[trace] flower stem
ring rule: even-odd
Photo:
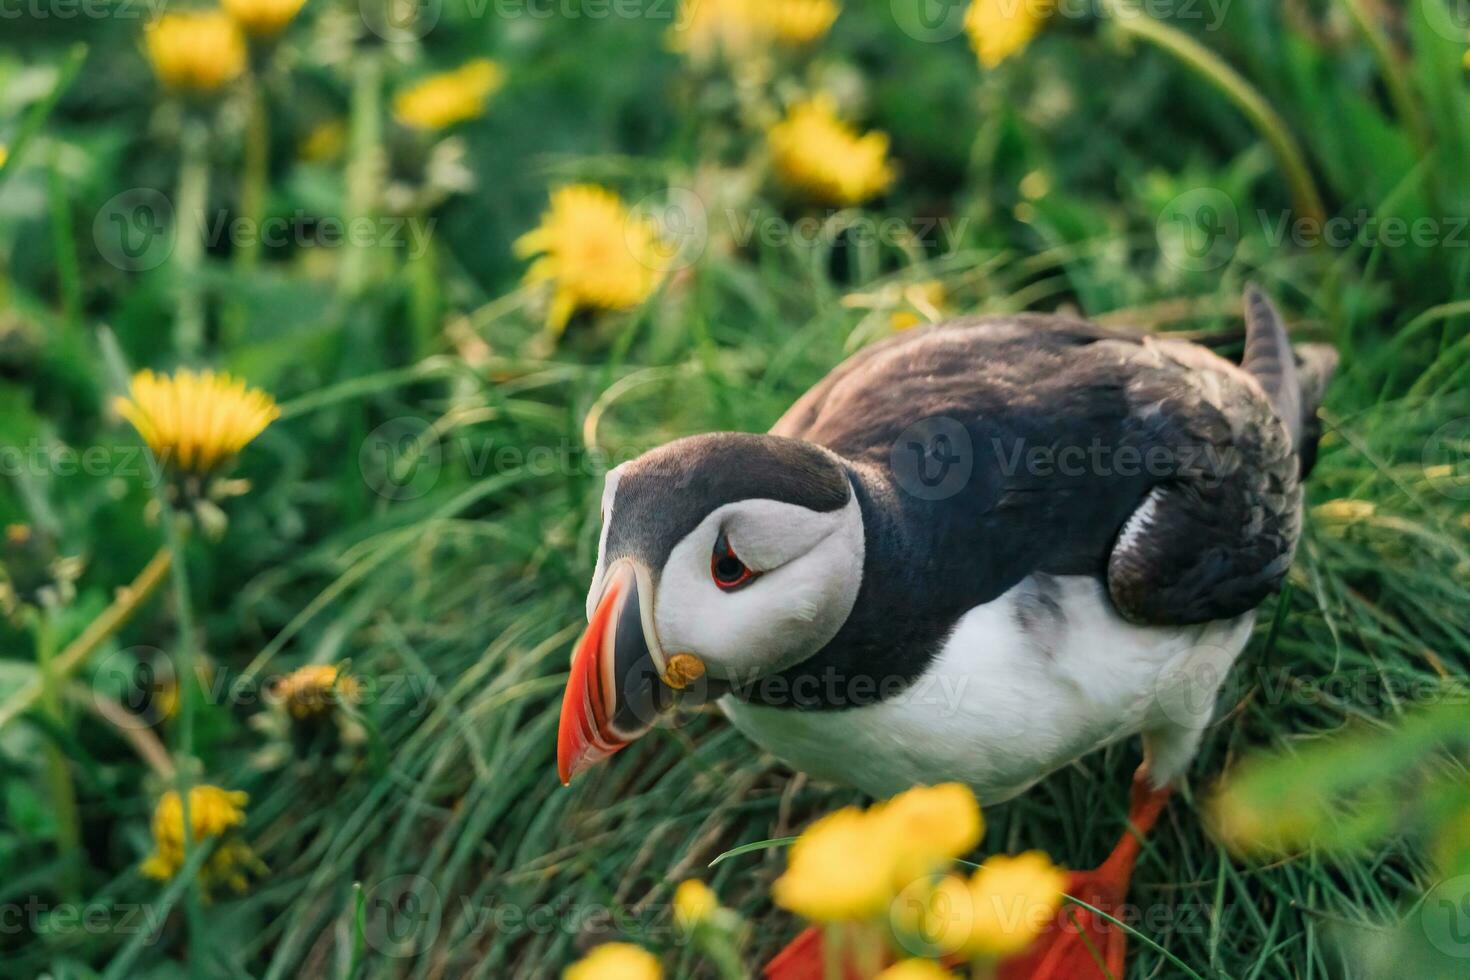
[[[1432,147],[1429,129],[1400,60],[1379,25],[1365,8],[1362,0],[1340,0],[1368,43],[1378,63],[1396,113],[1404,122],[1422,156],[1427,155]]]
[[[202,352],[205,332],[205,305],[201,277],[204,250],[203,229],[208,226],[205,217],[208,193],[208,129],[204,120],[186,111],[181,138],[181,162],[177,196],[175,262],[177,304],[174,339],[176,352],[183,362],[195,361]]]
[[[234,258],[236,272],[248,274],[258,269],[262,248],[262,230],[268,175],[270,132],[269,108],[264,73],[258,69],[247,76],[248,116],[244,135],[243,160],[239,198],[239,210],[248,230],[236,247]],[[228,331],[227,341],[232,345],[243,342],[248,324],[248,307],[238,298],[231,306],[225,326]]]
[[[354,60],[349,129],[349,155],[346,167],[346,224],[349,229],[355,227],[362,219],[371,217],[379,202],[383,169],[382,136],[382,68],[380,56],[372,52],[363,52]],[[360,236],[349,235],[349,244],[340,269],[339,291],[348,298],[358,296],[371,281],[374,255],[373,246]]]
[[[154,500],[161,516],[165,546],[161,554],[177,556],[157,572],[159,580],[168,570],[175,601],[178,633],[175,674],[179,679],[179,706],[176,750],[174,756],[176,790],[181,798],[183,873],[189,875],[184,894],[185,916],[187,922],[189,973],[191,977],[204,975],[204,958],[207,942],[198,874],[203,858],[195,862],[190,855],[199,851],[194,836],[189,792],[193,778],[194,713],[197,676],[195,665],[196,636],[191,595],[184,560],[184,529],[181,516],[175,511],[160,460],[149,452],[150,474]],[[98,331],[99,345],[113,384],[119,390],[126,390],[130,372],[125,358],[112,332],[104,327]]]
[[[243,270],[252,270],[258,266],[261,247],[261,237],[258,230],[263,211],[267,175],[270,127],[265,80],[259,73],[251,73],[248,83],[249,111],[243,151],[243,167],[240,196],[241,215],[257,232],[246,236],[236,254],[237,267]]]
[[[81,331],[82,315],[82,287],[76,245],[73,236],[72,215],[61,158],[61,149],[59,145],[52,152],[49,167],[48,191],[53,239],[54,258],[60,285],[63,327],[67,344],[76,345]]]
[[[161,780],[171,782],[176,779],[176,769],[166,749],[156,735],[148,727],[143,727],[138,717],[115,700],[96,691],[89,691],[83,705],[116,729],[119,736],[130,743],[138,755]]]
[[[180,558],[172,564],[171,585],[175,600],[178,635],[178,648],[176,654],[179,706],[176,750],[174,754],[181,764],[177,764],[175,786],[181,801],[183,856],[186,865],[192,850],[200,845],[194,840],[190,795],[193,768],[187,764],[193,754],[195,698],[197,686],[196,661],[196,635],[191,594],[182,551],[183,543],[182,518],[167,500],[163,482],[159,480],[155,493],[161,504],[166,546]],[[190,976],[199,976],[202,971],[205,937],[201,897],[197,881],[190,882],[185,895],[185,913],[189,928],[189,947]]]
[[[56,821],[58,850],[62,860],[61,889],[63,897],[69,901],[81,898],[81,866],[82,856],[80,826],[74,785],[67,756],[53,739],[47,742],[45,753],[48,788]],[[57,663],[55,629],[47,610],[35,610],[31,618],[41,685],[40,708],[57,730],[65,730],[61,698],[63,682]]]
[[[1326,215],[1322,199],[1302,151],[1285,122],[1256,89],[1221,58],[1188,35],[1119,0],[1105,0],[1105,6],[1121,30],[1151,43],[1175,57],[1226,96],[1245,114],[1272,149],[1290,188],[1294,208],[1299,216],[1317,223],[1318,227],[1325,223]]]
[[[721,980],[746,980],[748,973],[742,961],[737,940],[733,932],[720,922],[707,922],[695,927],[694,936],[699,946],[714,966]]]
[[[433,238],[426,238],[422,254],[409,254],[408,269],[410,288],[409,304],[413,357],[416,361],[431,355],[438,337],[442,307],[440,290],[441,282],[438,257]]]
[[[168,572],[171,562],[171,552],[163,547],[149,562],[129,586],[121,589],[111,605],[87,626],[85,630],[51,661],[52,673],[59,680],[69,677],[100,644],[118,631],[153,594]],[[0,730],[42,698],[43,683],[38,679],[20,689],[0,706]]]

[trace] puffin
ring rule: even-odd
[[[1279,589],[1292,563],[1303,521],[1303,489],[1321,431],[1315,415],[1338,359],[1331,346],[1291,343],[1281,316],[1265,293],[1251,284],[1244,293],[1244,353],[1238,364],[1191,340],[1113,328],[1055,313],[970,317],[901,332],[856,352],[797,400],[767,433],[712,433],[677,439],[614,468],[605,478],[598,555],[586,602],[588,626],[575,646],[558,729],[558,771],[563,783],[645,734],[678,704],[714,701],[743,735],[796,770],[883,797],[915,785],[957,781],[971,786],[982,805],[1008,800],[1081,757],[1124,738],[1142,737],[1143,760],[1132,786],[1128,828],[1102,866],[1070,874],[1067,893],[1102,911],[1122,906],[1141,841],[1191,764],[1229,669],[1248,643],[1259,605]],[[1105,918],[1079,905],[1065,910],[1026,955],[1002,968],[1006,980],[1124,976],[1125,936]],[[808,930],[766,967],[775,979],[822,975],[821,934]]]

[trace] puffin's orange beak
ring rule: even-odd
[[[661,681],[662,657],[652,627],[651,611],[640,589],[638,567],[625,558],[608,568],[603,591],[587,628],[576,645],[561,712],[558,745],[558,773],[563,785],[597,762],[608,757],[649,730],[658,714],[670,705],[672,690]]]

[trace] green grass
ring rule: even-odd
[[[1148,842],[1134,892],[1136,941],[1131,977],[1178,977],[1177,957],[1202,977],[1283,978],[1373,975],[1360,945],[1420,896],[1435,874],[1411,842],[1394,839],[1356,856],[1241,862],[1211,840],[1196,808],[1221,772],[1249,754],[1387,724],[1470,673],[1470,537],[1465,503],[1425,466],[1462,461],[1470,401],[1470,241],[1321,247],[1270,240],[1290,193],[1255,130],[1213,89],[1165,55],[1086,24],[1049,30],[1018,63],[982,80],[961,40],[926,46],[899,32],[884,4],[851,4],[808,78],[848,78],[866,95],[866,123],[891,131],[904,177],[875,214],[967,217],[954,248],[714,247],[640,312],[575,325],[554,353],[543,346],[508,243],[536,220],[547,184],[573,175],[609,182],[631,200],[668,187],[736,186],[709,173],[713,148],[737,146],[722,162],[754,175],[711,90],[686,78],[651,18],[496,20],[451,3],[410,73],[488,51],[507,62],[512,82],[487,115],[461,133],[477,187],[436,206],[432,266],[376,257],[380,274],[336,294],[344,255],[294,247],[268,251],[259,270],[238,270],[215,248],[198,283],[217,317],[227,304],[245,310],[243,340],[212,346],[210,361],[242,372],[280,397],[284,415],[241,460],[253,489],[226,505],[230,527],[221,541],[190,540],[184,565],[210,683],[246,680],[242,697],[199,699],[188,760],[175,722],[148,727],[193,776],[250,792],[248,838],[270,869],[244,897],[222,895],[184,916],[185,890],[141,877],[151,804],[162,789],[126,736],[87,707],[146,646],[178,656],[179,603],[166,588],[71,680],[56,714],[33,710],[0,731],[0,909],[71,902],[105,910],[100,930],[44,913],[0,937],[7,977],[548,977],[602,939],[631,939],[663,953],[672,977],[705,975],[674,930],[666,906],[678,879],[700,875],[749,920],[747,962],[763,961],[798,928],[767,897],[783,857],[766,849],[707,866],[727,848],[789,834],[856,794],[793,776],[706,709],[681,717],[564,790],[555,778],[556,713],[596,546],[603,466],[688,432],[767,428],[792,400],[887,322],[841,300],[933,276],[945,282],[953,311],[1067,310],[1147,329],[1232,333],[1243,283],[1254,278],[1279,297],[1300,336],[1335,341],[1343,355],[1310,499],[1371,501],[1376,512],[1351,526],[1311,518],[1288,589],[1265,607],[1183,793]],[[135,48],[136,22],[18,25],[21,46],[0,50],[0,88],[42,95],[0,99],[0,141],[30,148],[0,179],[0,431],[7,446],[134,446],[104,406],[113,386],[98,338],[108,325],[132,364],[167,366],[174,301],[171,266],[129,273],[105,262],[93,244],[92,218],[127,187],[173,187],[177,155]],[[1295,131],[1332,214],[1433,220],[1444,238],[1470,206],[1470,108],[1458,42],[1431,29],[1419,4],[1392,13],[1369,44],[1339,3],[1289,19],[1272,4],[1237,0],[1218,32],[1180,24],[1239,70]],[[52,620],[59,643],[75,638],[162,543],[141,477],[65,474],[49,464],[0,482],[0,523],[28,523],[86,562],[75,597]],[[1121,830],[1136,744],[1094,754],[987,816],[983,853],[1039,847],[1070,867],[1100,860]],[[294,138],[349,107],[350,80],[334,67],[303,57],[278,105],[269,209],[338,216],[347,206],[343,166],[296,161]],[[345,661],[369,689],[345,731],[291,732],[258,698],[260,682],[301,664]],[[1236,247],[1208,269],[1170,261],[1169,215],[1200,188],[1238,211]],[[65,758],[80,811],[80,848],[69,854],[50,803],[45,749]],[[0,625],[0,703],[38,675],[31,634]],[[418,439],[418,467],[385,484],[375,432]],[[213,150],[215,205],[231,207],[239,149],[230,129]],[[53,108],[47,97],[76,38],[91,43],[86,63]],[[799,213],[761,191],[736,205],[764,217]],[[1039,197],[1017,189],[1034,172],[1050,187]],[[1422,116],[1429,147],[1403,117]]]

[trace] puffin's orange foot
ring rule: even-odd
[[[1064,903],[1054,920],[1024,955],[1004,962],[999,971],[1000,980],[1122,980],[1125,972],[1126,932],[1096,914],[1073,903]],[[1133,868],[1140,850],[1140,840],[1154,825],[1168,800],[1171,790],[1153,788],[1142,768],[1134,778],[1129,815],[1130,826],[1107,859],[1097,869],[1070,873],[1065,893],[1117,918],[1125,901]]]
[[[763,973],[766,980],[826,980],[826,974],[823,933],[821,927],[811,926],[801,932],[769,962],[764,966]],[[857,965],[850,961],[842,965],[842,980],[864,980],[864,975]]]

